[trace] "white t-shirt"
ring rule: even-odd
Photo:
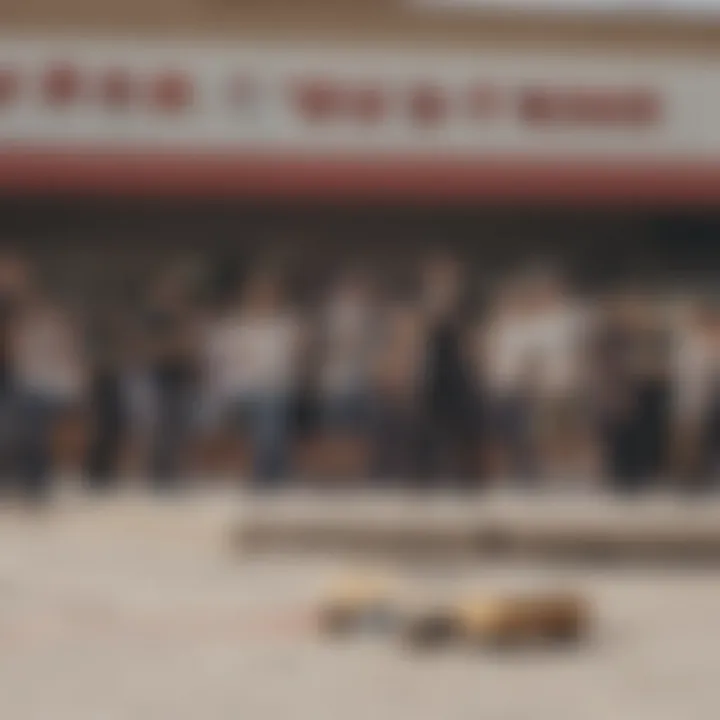
[[[330,394],[358,390],[367,378],[370,349],[370,315],[365,305],[349,302],[340,302],[329,307],[323,320],[324,326],[325,349],[320,370],[320,385],[323,392]]]
[[[540,310],[534,315],[531,332],[532,338],[528,352],[532,355],[534,379],[538,390],[542,395],[552,397],[563,396],[578,390],[582,377],[581,359],[583,346],[591,319],[587,311],[577,306],[563,305],[546,310]]]
[[[235,396],[269,392],[285,392],[293,386],[296,375],[297,346],[299,338],[299,327],[297,321],[289,315],[259,316],[239,313],[222,318],[208,330],[206,348],[207,366],[212,390],[219,395]]]
[[[484,360],[481,367],[492,391],[502,394],[515,392],[521,390],[526,382],[528,365],[533,339],[533,324],[531,319],[521,315],[504,315],[491,322],[484,340],[485,349]]]
[[[683,422],[691,422],[701,420],[706,409],[720,368],[720,353],[712,341],[701,333],[689,329],[679,333],[676,339],[673,365],[675,410],[678,418]]]
[[[14,347],[16,372],[20,385],[29,390],[48,394],[59,400],[73,401],[79,398],[84,386],[84,371],[78,339],[73,332],[69,322],[59,312],[47,311],[35,314],[24,319],[19,323]]]

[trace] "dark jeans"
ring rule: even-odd
[[[667,465],[669,439],[670,393],[668,384],[662,380],[649,380],[641,387],[639,395],[639,439],[643,468],[649,482],[655,482]]]
[[[260,394],[238,399],[236,407],[236,420],[248,433],[252,447],[253,461],[253,482],[257,487],[267,488],[276,484],[287,477],[289,448],[289,435],[291,402],[288,393],[276,393]]]
[[[460,487],[469,487],[475,485],[478,479],[477,459],[479,446],[475,423],[469,414],[449,412],[426,412],[420,416],[420,420],[414,453],[415,477],[419,486],[424,487],[436,484],[438,480]]]
[[[169,489],[176,486],[182,471],[182,465],[186,456],[187,444],[191,434],[196,398],[196,390],[195,383],[184,379],[159,376],[155,380],[155,424],[151,447],[150,468],[153,481],[157,489]]]
[[[638,491],[648,487],[655,481],[665,465],[668,440],[668,412],[669,393],[666,385],[660,381],[649,381],[638,385],[634,388],[631,407],[627,413],[606,419],[603,431],[606,461],[606,473],[616,490],[629,492]]]
[[[604,473],[614,488],[620,491],[631,491],[639,489],[643,484],[644,480],[639,453],[639,446],[637,438],[637,423],[634,417],[607,418],[603,425],[604,463]]]
[[[529,398],[519,394],[494,397],[488,409],[487,427],[493,439],[506,455],[514,479],[529,481],[536,479],[538,472],[538,464],[533,439],[532,427],[533,409]]]
[[[16,466],[17,454],[18,394],[8,382],[0,387],[0,487],[5,489],[16,480],[17,470]]]
[[[116,481],[120,456],[127,429],[127,421],[122,383],[122,377],[118,374],[109,372],[96,374],[92,383],[90,396],[91,414],[91,438],[86,464],[86,470],[90,487],[98,490],[108,488]]]
[[[372,448],[371,473],[375,481],[381,484],[391,481],[405,484],[411,482],[418,468],[415,461],[419,424],[419,415],[416,403],[404,398],[376,398],[373,404],[371,416]]]
[[[29,499],[41,499],[48,495],[51,489],[52,465],[52,441],[55,422],[62,405],[59,401],[40,391],[27,390],[19,392],[15,400],[16,431],[15,436],[17,470],[21,493]]]
[[[684,468],[685,476],[680,479],[685,490],[698,491],[710,490],[717,487],[720,476],[720,398],[715,391],[709,400],[707,410],[700,426],[697,431],[697,436],[693,438],[695,446],[692,453],[692,462]]]
[[[361,435],[365,433],[367,428],[369,411],[369,402],[367,393],[361,389],[335,393],[325,393],[321,399],[321,409],[322,425],[325,432],[330,434]]]

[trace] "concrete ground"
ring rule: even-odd
[[[321,591],[346,565],[340,557],[238,556],[231,552],[226,538],[241,500],[218,494],[162,502],[137,496],[91,501],[72,495],[41,516],[10,508],[0,509],[0,718],[11,720],[171,720],[210,718],[240,720],[368,720],[465,720],[716,720],[720,715],[720,569],[628,567],[602,570],[573,565],[459,563],[397,568],[416,581],[438,589],[456,584],[491,587],[521,582],[578,587],[593,599],[598,627],[592,643],[575,651],[496,654],[461,648],[415,657],[389,638],[365,638],[355,641],[329,642],[315,635],[307,614]]]

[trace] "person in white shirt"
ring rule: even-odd
[[[585,394],[587,389],[587,346],[592,316],[581,303],[570,295],[561,277],[550,271],[542,271],[529,280],[529,301],[531,305],[532,325],[527,353],[532,357],[532,391],[534,399],[534,431],[537,435],[543,474],[558,479],[574,474],[586,474],[588,469],[589,416]]]
[[[530,381],[533,346],[533,318],[530,298],[518,282],[510,282],[501,288],[489,315],[480,326],[477,336],[477,367],[487,393],[487,433],[490,440],[489,447],[504,473],[510,473],[514,479],[524,482],[532,481],[538,473],[538,459],[532,431],[532,397]]]
[[[85,374],[80,352],[80,342],[74,326],[67,313],[59,307],[44,303],[27,309],[22,315],[18,324],[15,347],[18,385],[24,393],[45,398],[56,406],[72,405],[80,400],[84,387]]]
[[[676,461],[678,474],[694,483],[703,481],[707,474],[717,469],[710,467],[718,457],[707,437],[713,432],[713,425],[717,415],[718,394],[720,379],[720,342],[718,336],[718,313],[699,300],[677,316],[671,367],[672,411],[676,442]]]
[[[254,480],[263,486],[285,478],[287,469],[291,406],[297,379],[297,363],[300,339],[300,325],[298,319],[284,308],[279,280],[270,274],[262,274],[252,278],[234,306],[216,321],[207,336],[206,357],[210,396],[219,413],[232,423],[247,430],[252,444]]]
[[[319,367],[318,382],[324,463],[332,473],[345,476],[360,471],[366,451],[365,445],[369,408],[369,374],[374,335],[377,331],[369,286],[360,274],[347,274],[334,284],[322,308],[319,331]]]
[[[40,499],[49,492],[52,469],[52,437],[59,413],[81,401],[85,393],[86,369],[81,347],[82,341],[70,316],[59,304],[50,301],[35,290],[31,290],[27,296],[17,319],[13,344],[13,362],[18,401],[18,426],[19,430],[18,455],[19,471],[24,490],[30,498]]]

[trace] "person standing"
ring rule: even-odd
[[[656,298],[648,298],[645,304],[638,345],[639,379],[637,398],[638,404],[638,454],[644,487],[657,486],[667,468],[671,411],[670,372],[671,365],[672,337],[666,303]]]
[[[563,277],[552,268],[531,272],[527,281],[528,289],[527,301],[530,307],[530,381],[533,398],[533,430],[537,438],[538,457],[541,471],[548,479],[566,481],[588,473],[590,449],[590,421],[586,391],[588,341],[592,319],[589,309],[571,294]]]
[[[478,369],[483,375],[477,381],[485,384],[487,396],[486,429],[494,455],[498,456],[502,470],[510,474],[513,480],[524,484],[536,481],[539,470],[538,452],[533,431],[533,395],[532,378],[533,302],[521,283],[516,281],[508,283],[501,288],[486,323],[479,328]]]
[[[85,463],[87,481],[90,489],[101,491],[111,488],[117,481],[121,456],[124,449],[128,426],[125,374],[128,357],[130,337],[127,319],[120,308],[111,306],[96,310],[87,327],[87,343],[89,348],[90,364],[89,408],[90,432],[88,451]]]
[[[709,488],[716,488],[720,477],[720,309],[715,305],[710,312],[711,317],[709,327],[713,361],[710,373],[711,379],[709,386],[708,399],[702,435],[702,455],[704,462],[705,486]]]
[[[161,277],[153,290],[146,313],[146,345],[150,385],[152,389],[154,414],[150,453],[150,474],[156,489],[167,490],[176,488],[188,457],[188,448],[198,402],[201,323],[187,279],[173,270]]]
[[[298,318],[286,308],[280,282],[273,273],[267,272],[251,277],[234,305],[215,326],[209,340],[208,356],[210,360],[209,370],[216,402],[237,430],[245,431],[249,438],[252,454],[252,482],[258,488],[267,490],[287,478],[288,470],[292,401],[297,379],[297,362],[301,338],[301,330]]]
[[[14,360],[17,388],[17,460],[22,493],[30,500],[41,500],[47,497],[51,490],[54,433],[59,419],[70,409],[77,408],[84,397],[86,376],[81,337],[70,313],[59,303],[48,298],[36,286],[31,285],[18,314],[14,340]]]
[[[606,477],[614,488],[622,492],[636,492],[647,487],[660,470],[667,441],[667,395],[665,381],[665,368],[670,345],[662,324],[658,324],[646,299],[635,293],[626,293],[611,299],[604,311],[595,336],[593,357],[596,365],[594,393],[600,428]]]
[[[441,476],[462,487],[474,484],[477,471],[477,389],[474,385],[470,359],[471,355],[464,313],[464,291],[461,265],[454,257],[440,256],[430,260],[424,267],[422,305],[426,336],[423,358],[423,380],[421,390],[421,427],[416,454],[418,481],[424,485],[437,481]]]
[[[424,338],[423,318],[416,305],[409,302],[390,302],[382,314],[373,348],[370,367],[371,371],[370,433],[371,437],[371,474],[377,485],[386,486],[390,483],[413,486],[417,485],[417,456],[422,414],[420,390],[422,381]]]
[[[718,313],[704,301],[696,301],[678,318],[673,346],[671,385],[672,399],[672,422],[675,444],[675,470],[685,489],[696,489],[706,486],[717,469],[718,416],[718,381],[720,377],[720,346],[718,342]]]
[[[357,275],[347,275],[334,285],[323,309],[320,325],[320,345],[319,390],[323,458],[331,472],[345,475],[361,471],[365,454],[369,406],[369,365],[376,319],[371,302],[370,291],[364,279]]]
[[[15,349],[15,341],[18,315],[22,302],[27,276],[27,270],[24,264],[19,258],[9,254],[0,256],[0,485],[4,491],[8,489],[15,474],[17,418],[17,385]]]

